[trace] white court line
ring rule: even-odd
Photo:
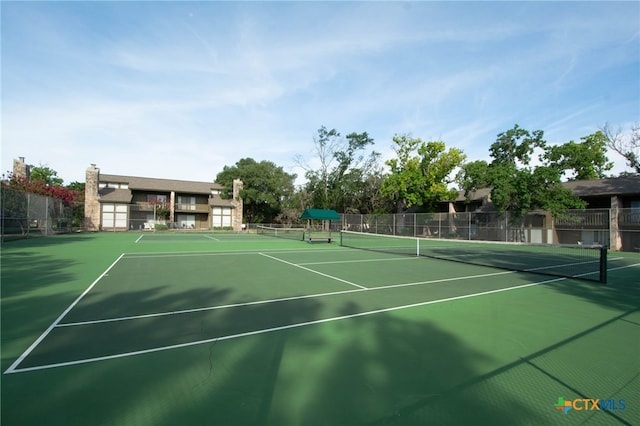
[[[312,269],[277,258],[263,253],[259,253],[260,255],[277,261],[298,268],[332,279],[341,282],[357,287],[361,289],[367,289],[367,287],[362,286],[343,279],[319,272]]]
[[[357,263],[373,262],[390,261],[405,261],[409,260],[414,262],[416,259],[424,261],[425,257],[420,258],[415,256],[411,257],[408,256],[404,257],[383,258],[379,259],[365,259],[355,260],[335,261],[313,262],[306,262],[297,264],[306,266],[309,265],[329,265],[334,264]]]
[[[500,275],[513,274],[518,273],[515,271],[503,271],[499,272],[477,275],[447,278],[426,281],[395,284],[385,286],[366,288],[346,290],[306,295],[294,296],[258,301],[237,303],[232,304],[206,307],[138,315],[98,320],[92,320],[79,322],[58,324],[57,328],[98,324],[103,323],[124,321],[149,318],[184,314],[214,310],[257,305],[274,303],[286,301],[301,300],[311,298],[315,298],[368,291],[384,290],[403,287],[467,280]]]
[[[214,240],[215,241],[220,241],[220,240],[214,237],[205,235],[204,237],[210,239]]]
[[[151,353],[201,344],[272,332],[328,322],[374,314],[451,301],[491,294],[550,283],[570,279],[563,277],[510,287],[431,301],[371,311],[355,314],[307,322],[237,334],[181,344],[94,358],[18,369],[17,367],[26,357],[46,336],[53,328],[73,325],[71,324],[59,324],[63,317],[78,303],[80,299],[94,287],[124,255],[122,253],[109,267],[83,294],[76,299],[40,337],[3,374],[8,374],[68,366]],[[413,283],[408,283],[368,289],[356,290],[358,289],[315,295],[301,296],[225,306],[231,307],[255,304],[272,303],[277,301],[301,299],[326,295],[359,292],[365,290],[371,291],[380,289],[468,279],[496,275],[516,273],[518,271],[505,271],[496,273]],[[161,313],[142,316],[108,320],[98,320],[93,323],[140,318],[154,316],[169,315],[173,313]],[[640,263],[608,269],[608,271],[614,271],[639,266]],[[199,308],[198,310],[219,309],[224,307]],[[175,311],[180,314],[187,311]]]
[[[143,238],[144,234],[142,234],[137,238],[139,239],[136,239],[135,243],[137,243]]]
[[[309,252],[320,253],[339,251],[344,252],[344,249],[322,249],[320,252],[313,248],[307,249],[291,249],[287,250],[279,249],[264,249],[259,251],[235,250],[230,250],[222,252],[216,251],[203,251],[181,252],[165,252],[159,253],[155,252],[124,253],[126,258],[142,258],[165,257],[177,257],[200,256],[217,256],[240,255],[252,255],[259,254],[263,252],[276,253],[305,253]]]
[[[176,315],[247,306],[275,303],[286,301],[301,300],[311,298],[315,298],[353,293],[365,291],[373,291],[421,285],[434,284],[456,281],[462,281],[472,279],[484,278],[494,276],[522,273],[522,271],[500,271],[498,272],[455,277],[424,281],[395,284],[384,286],[329,292],[287,297],[257,301],[205,307],[181,310],[138,315],[97,320],[83,321],[79,322],[58,324],[57,328],[66,327],[79,326],[132,320]],[[607,269],[611,271],[628,268],[636,266],[640,266],[640,263],[631,265]],[[574,277],[580,277],[593,274],[593,272],[588,272]],[[572,277],[562,277],[568,279]]]
[[[468,295],[464,295],[394,307],[380,309],[353,314],[286,325],[213,338],[196,341],[118,354],[72,361],[24,368],[22,369],[13,369],[10,373],[26,372],[88,363],[121,358],[187,347],[214,342],[268,333],[343,320],[399,310],[464,299],[519,289],[559,281],[566,280],[566,278],[557,278],[549,280],[482,292]]]
[[[80,296],[78,296],[75,300],[40,336],[12,365],[3,373],[8,374],[14,372],[19,364],[32,352],[35,348],[61,321],[79,302],[115,265],[125,254],[121,254]]]

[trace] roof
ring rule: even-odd
[[[581,197],[590,196],[634,195],[640,195],[640,176],[625,176],[621,177],[595,180],[577,180],[564,183],[563,186],[571,190],[573,194]]]
[[[183,193],[200,194],[211,194],[211,190],[223,190],[222,185],[212,182],[206,182],[164,179],[129,176],[105,174],[99,174],[99,182],[120,183],[126,183],[130,189],[134,190],[157,191],[167,192],[171,191]]]
[[[621,177],[592,180],[577,180],[562,183],[563,187],[571,190],[573,194],[579,197],[589,197],[621,195],[640,195],[640,176],[625,176]],[[478,201],[489,198],[491,194],[491,188],[481,188],[476,191],[472,191],[469,195],[469,200],[474,201]],[[459,191],[455,201],[459,202],[463,201],[467,201],[464,191]]]
[[[130,203],[132,198],[132,192],[128,189],[101,188],[99,191],[100,198],[100,202],[121,203]]]
[[[302,219],[323,220],[341,220],[341,216],[334,210],[314,209],[305,209],[303,213],[300,218]]]
[[[481,188],[475,191],[471,191],[469,194],[469,200],[478,201],[489,198],[491,194],[491,188]],[[467,197],[465,197],[465,190],[459,191],[456,199],[454,200],[457,202],[467,201]]]

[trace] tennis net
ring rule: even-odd
[[[532,272],[547,275],[575,278],[606,283],[607,255],[606,247],[598,245],[564,245],[490,242],[435,239],[395,236],[347,231],[341,231],[340,240],[341,246],[411,256],[420,256],[523,272]]]
[[[279,238],[296,240],[305,241],[305,228],[295,228],[273,227],[258,225],[256,229],[258,234],[261,235]]]

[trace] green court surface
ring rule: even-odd
[[[640,424],[640,256],[636,253],[608,253],[608,284],[412,256],[341,247],[338,237],[322,245],[252,234],[159,232],[78,234],[4,243],[1,255],[2,374],[1,419],[3,425],[472,425],[579,425]]]

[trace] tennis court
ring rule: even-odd
[[[463,256],[447,260],[418,256],[426,246],[414,248],[414,242],[354,242],[359,236],[327,244],[309,244],[290,236],[199,232],[81,234],[7,243],[2,248],[2,415],[3,424],[41,425],[98,424],[153,425],[188,424],[263,425],[581,424],[635,424],[640,416],[640,255],[631,253],[609,253],[605,262],[607,285],[598,283],[600,257],[575,257],[565,249],[541,258],[508,246],[481,255],[481,249],[453,247],[441,242],[434,246],[440,257]],[[478,265],[479,257],[494,258],[490,266]],[[516,266],[526,258],[534,258],[533,266]],[[563,410],[559,398],[574,405]]]

